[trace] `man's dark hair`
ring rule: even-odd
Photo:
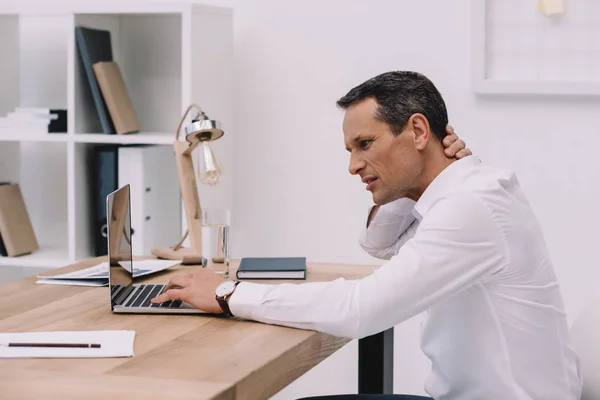
[[[446,105],[440,93],[429,79],[420,73],[409,71],[394,71],[384,73],[368,80],[351,90],[343,97],[337,101],[338,107],[345,109],[358,102],[369,97],[374,97],[378,105],[375,117],[389,125],[393,135],[400,135],[411,115],[415,113],[421,113],[426,117],[435,136],[441,141],[445,138],[448,119]]]

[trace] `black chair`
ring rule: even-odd
[[[311,397],[302,398],[296,400],[434,400],[429,397],[426,397],[414,395],[406,395],[384,394],[348,394],[346,395],[334,395]]]

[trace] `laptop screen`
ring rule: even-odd
[[[130,195],[130,186],[127,184],[107,196],[106,202],[108,263],[109,261],[109,282],[111,293],[111,306],[118,302],[118,299],[133,282],[132,267],[132,254],[131,239],[132,235],[131,226]]]

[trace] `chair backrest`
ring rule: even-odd
[[[583,383],[583,392],[581,400],[596,400],[600,399],[600,291],[593,296],[593,297],[585,306],[574,322],[570,331],[572,344],[580,359],[580,364]]]

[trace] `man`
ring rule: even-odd
[[[362,246],[375,256],[390,259],[371,275],[358,281],[337,280],[332,282],[272,285],[239,283],[224,305],[233,315],[262,322],[320,331],[344,337],[361,338],[387,329],[426,310],[427,320],[422,329],[421,349],[431,360],[433,368],[424,388],[435,400],[572,400],[580,398],[581,386],[576,355],[569,344],[566,318],[559,288],[540,228],[513,173],[486,166],[472,155],[458,160],[444,156],[442,141],[448,121],[445,103],[432,82],[421,74],[410,72],[390,72],[375,77],[354,88],[337,103],[345,112],[343,127],[345,144],[350,154],[349,173],[359,176],[372,195],[375,205],[369,216],[369,225],[361,240]],[[221,280],[205,270],[197,274],[172,278],[169,289],[154,301],[181,299],[207,311],[222,312],[214,294]]]

